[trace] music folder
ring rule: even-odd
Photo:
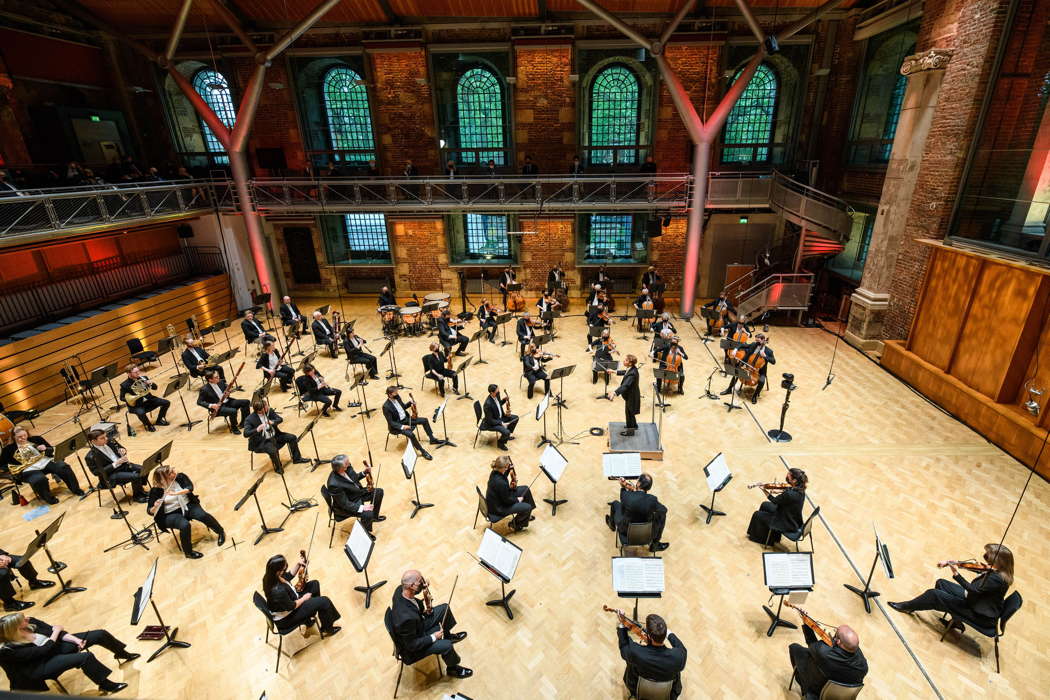
[[[722,490],[728,484],[732,477],[725,460],[724,454],[719,452],[703,469],[707,483],[710,489],[715,492]]]
[[[763,552],[763,568],[765,585],[772,591],[812,590],[814,583],[814,574],[811,552]]]
[[[357,572],[363,572],[367,566],[374,547],[375,537],[369,534],[359,520],[355,520],[353,527],[344,545],[344,551]]]
[[[895,576],[888,548],[882,541],[877,529],[873,522],[873,528],[876,540],[876,550],[883,564],[884,570],[888,579],[893,579]]]
[[[401,461],[401,465],[403,469],[406,479],[411,479],[413,475],[415,466],[417,459],[417,454],[410,439],[406,444]]]
[[[616,453],[608,452],[603,454],[603,459],[602,463],[604,475],[610,479],[615,479],[620,477],[627,478],[637,478],[642,474],[640,452],[632,452]]]
[[[612,579],[613,587],[619,597],[626,598],[649,598],[660,597],[665,589],[664,561],[659,557],[611,557],[612,567]]]
[[[537,421],[542,420],[544,415],[550,404],[551,395],[548,391],[538,403],[535,410],[535,416]]]
[[[490,528],[486,528],[483,533],[483,537],[476,555],[484,567],[500,578],[505,583],[509,583],[514,575],[522,554],[523,550],[512,542],[498,534]]]
[[[547,443],[540,459],[540,468],[547,477],[553,483],[557,483],[563,474],[567,465],[567,460],[553,444]]]
[[[133,612],[130,625],[137,626],[142,617],[151,598],[154,581],[156,576],[159,559],[155,559],[142,586],[136,592],[134,596],[134,601]]]

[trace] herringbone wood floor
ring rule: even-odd
[[[622,605],[612,594],[609,558],[616,553],[602,517],[616,489],[599,474],[606,438],[586,436],[561,448],[571,463],[557,493],[570,501],[553,517],[541,506],[531,529],[512,538],[526,550],[515,580],[514,621],[483,603],[498,593],[499,583],[472,561],[482,531],[473,529],[476,484],[483,485],[496,450],[487,437],[471,450],[475,424],[470,402],[451,400],[448,411],[448,432],[459,447],[436,450],[434,462],[419,462],[421,497],[438,505],[409,520],[412,485],[399,474],[400,443],[384,452],[385,427],[380,413],[365,422],[387,502],[369,575],[389,581],[368,611],[352,587],[363,582],[336,545],[329,550],[324,507],[293,515],[283,531],[252,547],[259,521],[251,503],[235,513],[232,507],[261,471],[250,472],[244,439],[199,425],[190,433],[173,426],[123,441],[138,461],[168,440],[176,440],[170,462],[193,477],[203,503],[239,542],[236,549],[217,550],[210,532],[195,530],[201,561],[184,560],[168,537],[143,548],[101,552],[127,534],[92,497],[80,503],[59,487],[60,504],[39,520],[23,521],[25,509],[3,506],[3,548],[16,549],[57,513],[67,513],[65,528],[53,546],[74,582],[89,588],[43,609],[44,592],[26,592],[34,615],[74,630],[104,626],[148,655],[157,643],[136,641],[128,619],[132,596],[156,556],[161,560],[155,599],[166,619],[193,648],[167,652],[150,665],[141,659],[113,675],[131,684],[128,697],[179,698],[271,697],[362,698],[392,694],[397,668],[381,618],[402,570],[420,568],[442,601],[459,574],[453,607],[469,637],[459,648],[475,677],[457,682],[406,669],[399,697],[435,698],[458,689],[475,699],[624,697],[613,617],[601,612],[601,604]],[[889,582],[876,571],[880,601],[908,598],[934,582],[937,559],[978,556],[984,543],[999,540],[1027,475],[1024,467],[934,407],[846,345],[839,344],[833,386],[821,392],[835,337],[814,329],[772,328],[771,341],[779,361],[770,373],[774,387],[757,405],[728,415],[721,403],[698,397],[714,364],[688,323],[677,323],[689,356],[686,395],[674,398],[663,419],[664,461],[645,463],[655,477],[654,491],[668,507],[667,591],[662,600],[642,602],[641,613],[660,612],[689,649],[683,697],[790,697],[787,646],[802,634],[784,629],[767,638],[760,547],[745,540],[744,529],[760,497],[745,484],[782,478],[781,456],[810,473],[812,504],[821,505],[824,520],[814,528],[817,587],[807,603],[811,615],[830,623],[850,623],[858,632],[870,666],[864,697],[930,697],[934,694],[902,640],[906,640],[944,697],[1037,697],[1050,685],[1044,598],[1050,573],[1050,487],[1034,479],[1006,541],[1017,554],[1017,586],[1027,600],[1002,641],[1003,674],[995,674],[990,640],[969,634],[941,642],[933,615],[865,614],[859,599],[841,587],[856,580],[871,565],[873,521],[890,547],[899,577]],[[305,548],[317,511],[321,510],[311,572],[342,612],[343,633],[305,650],[274,674],[274,651],[263,644],[263,622],[251,602],[268,556]],[[572,434],[622,418],[622,404],[595,400],[580,318],[565,318],[552,349],[561,355],[550,367],[576,363],[577,371],[566,383],[565,429]],[[523,417],[511,450],[523,482],[533,479],[540,430],[519,381],[515,347],[483,344],[488,363],[467,370],[475,398],[489,381],[509,386],[514,411]],[[356,465],[367,455],[361,420],[349,410],[318,423],[317,440],[322,457],[345,451]],[[721,450],[736,477],[717,500],[729,515],[705,526],[697,505],[710,499],[700,468]],[[434,389],[419,390],[424,337],[398,342],[399,369],[427,416],[439,402]],[[798,385],[787,420],[791,444],[769,444],[762,433],[778,421],[783,392],[777,387],[782,370],[794,373]],[[286,473],[294,496],[317,498],[328,470],[291,466]],[[51,409],[37,424],[52,439],[72,434],[72,406]],[[259,492],[270,525],[282,518],[283,487],[271,473]],[[366,338],[379,338],[378,325],[370,305],[353,303],[346,309]],[[648,346],[623,322],[613,328],[621,350],[641,355]],[[332,383],[345,389],[343,360],[319,359],[317,364]],[[62,678],[71,692],[95,693],[87,679],[73,671]],[[367,385],[369,405],[379,407],[386,380]],[[287,407],[286,426],[299,429],[308,421]],[[144,507],[132,504],[132,522],[147,524]],[[643,420],[649,420],[652,389],[643,392]],[[254,385],[259,374],[248,365],[241,384]],[[535,484],[537,499],[551,495],[543,477]],[[289,395],[276,392],[273,404],[282,410]],[[191,415],[201,415],[186,393]]]

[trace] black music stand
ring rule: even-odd
[[[661,598],[665,588],[664,566],[662,557],[637,557],[615,556],[612,559],[612,570],[613,588],[620,598],[634,598],[633,618],[638,620],[638,607],[640,598]],[[631,570],[635,570],[634,576],[626,572]],[[636,586],[627,585],[635,582],[642,585]]]
[[[188,373],[183,374],[176,374],[164,388],[163,395],[166,398],[172,394],[177,393],[179,400],[184,412],[186,422],[178,425],[180,427],[185,427],[188,431],[192,430],[193,426],[204,421],[191,419],[181,391],[188,383],[190,377]]]
[[[712,492],[711,505],[698,504],[700,508],[706,513],[706,524],[710,524],[714,516],[726,516],[725,512],[715,509],[715,500],[717,493],[723,490],[731,480],[732,476],[727,467],[723,453],[719,452],[703,469],[706,481]]]
[[[485,333],[485,327],[480,328],[472,334],[469,340],[472,342],[477,340],[478,358],[475,362],[475,364],[488,364],[488,361],[483,360],[481,350],[481,338]]]
[[[675,381],[681,381],[682,375],[680,373],[669,370],[659,369],[653,369],[656,387],[654,407],[660,407],[662,412],[666,408],[672,405],[663,400],[664,395],[662,389],[664,382]]]
[[[540,319],[546,322],[549,332],[552,337],[556,335],[554,320],[557,318],[561,317],[561,312],[556,310],[551,310],[540,313]]]
[[[419,510],[426,508],[433,507],[434,503],[427,503],[421,502],[418,489],[415,468],[418,458],[410,440],[406,444],[401,461],[401,465],[406,478],[412,481],[415,493],[415,499],[411,501],[413,508],[410,519],[415,517]]]
[[[553,397],[555,406],[557,410],[557,421],[556,436],[558,445],[566,443],[573,444],[580,444],[573,439],[585,433],[585,430],[576,435],[566,437],[563,422],[563,409],[567,407],[567,403],[563,401],[559,401],[561,393]],[[565,377],[571,375],[575,368],[575,365],[567,365],[567,366],[556,368],[550,373],[550,379],[559,379],[559,390],[563,391]]]
[[[641,330],[641,321],[648,319],[651,321],[655,316],[655,311],[652,309],[636,309],[636,318],[638,322],[639,334],[636,338],[643,340],[648,340],[648,330]]]
[[[349,408],[358,407],[362,409],[353,415],[363,414],[366,417],[370,417],[371,413],[376,411],[376,408],[369,408],[367,402],[367,396],[364,388],[368,383],[365,377],[361,377],[360,379],[356,379],[349,389],[356,390],[358,401],[348,404]]]
[[[444,435],[440,444],[436,445],[436,450],[446,446],[456,446],[456,444],[451,442],[448,438],[447,429],[447,424],[445,416],[445,412],[447,404],[447,399],[445,399],[434,411],[432,423],[436,423],[438,418],[441,417],[442,426]]]
[[[116,505],[113,519],[122,518],[129,532],[129,537],[103,550],[107,552],[125,545],[141,546],[148,551],[150,549],[144,544],[153,538],[153,523],[136,532],[127,517],[128,513]],[[140,477],[144,483],[148,483],[148,475],[153,468],[163,463],[170,453],[172,442],[170,441],[148,457],[140,467]],[[116,504],[116,497],[111,485],[109,488],[115,504]]]
[[[401,376],[397,370],[394,348],[397,339],[397,335],[392,335],[387,340],[387,344],[380,353],[380,357],[387,354],[390,365],[386,378],[387,380],[396,379]],[[400,389],[406,387],[397,382],[394,386]]]
[[[550,380],[559,380],[559,392],[553,396],[555,406],[560,409],[564,408],[568,408],[567,402],[564,398],[564,378],[569,375],[574,371],[575,365],[568,365],[563,367],[557,368],[551,371]]]
[[[543,429],[537,447],[547,444],[554,445],[553,441],[548,438],[546,431],[547,430],[546,415],[547,410],[551,402],[551,395],[548,391],[536,405],[535,412],[535,417],[537,421],[543,420]]]
[[[466,369],[471,363],[473,359],[472,356],[468,356],[455,370],[458,374],[462,374],[463,380],[463,389],[462,393],[457,400],[473,400],[473,398],[470,394],[468,389]]]
[[[512,318],[514,314],[507,312],[497,316],[495,320],[497,327],[502,326],[503,330],[502,335],[502,340],[500,343],[500,347],[513,344],[507,340],[506,331],[506,325]]]
[[[772,596],[779,596],[776,614],[766,605],[761,606],[772,621],[766,633],[770,638],[778,627],[797,629],[797,625],[780,617],[785,596],[798,591],[812,591],[814,583],[812,560],[812,552],[763,552],[763,561],[764,581]]]
[[[539,468],[545,476],[549,479],[553,486],[553,494],[551,498],[546,498],[542,500],[552,506],[552,517],[556,515],[558,506],[567,503],[567,499],[557,499],[557,485],[567,466],[568,462],[553,443],[549,443],[541,455]]]
[[[375,544],[375,536],[367,532],[359,520],[355,520],[350,534],[344,546],[344,551],[356,571],[365,575],[365,586],[355,586],[354,590],[365,593],[365,610],[370,607],[372,593],[384,585],[387,581],[383,580],[373,584],[369,581],[367,567]]]
[[[882,541],[876,528],[875,530],[875,552],[874,559],[863,589],[850,584],[844,584],[844,587],[862,598],[867,614],[871,613],[870,599],[880,596],[879,591],[872,591],[870,586],[877,563],[881,560],[888,579],[894,579],[895,575],[887,546]]]
[[[745,370],[736,366],[725,366],[726,376],[735,377],[737,381],[733,391],[730,391],[730,400],[722,403],[727,407],[727,413],[731,413],[734,409],[739,410],[744,407],[741,405],[736,405],[735,400],[737,394],[737,390],[743,386],[743,382],[750,379],[750,374]]]
[[[156,352],[158,356],[162,355],[165,353],[171,353],[172,365],[178,373],[179,359],[175,353],[174,347],[175,349],[176,338],[173,336],[159,339]]]
[[[179,629],[174,628],[169,632],[152,597],[152,593],[159,560],[155,559],[142,587],[137,590],[133,599],[133,608],[131,622],[132,626],[137,626],[145,611],[146,603],[149,602],[159,622],[159,627],[163,632],[165,641],[147,660],[147,664],[153,660],[165,650],[169,648],[187,648],[191,646],[188,642],[175,640]]]
[[[92,386],[100,386],[103,382],[107,383],[114,404],[107,409],[113,411],[120,410],[121,406],[120,402],[113,388],[112,381],[115,377],[117,373],[117,363],[113,363],[108,365],[94,369],[91,373],[89,380]]]
[[[101,496],[101,489],[93,483],[83,461],[78,453],[81,448],[87,447],[87,436],[82,430],[64,441],[57,441],[54,445],[54,460],[62,462],[69,456],[75,456],[81,467],[83,475],[89,487],[84,490],[84,495],[79,497],[81,501],[85,499],[94,491],[97,495],[100,507],[102,507]]]
[[[239,510],[249,498],[253,498],[256,504],[261,523],[261,531],[253,543],[256,545],[267,535],[283,531],[283,525],[278,527],[272,528],[267,525],[260,503],[257,496],[257,490],[265,478],[265,474],[258,478],[254,483],[236,504],[234,510]]]
[[[309,434],[315,454],[315,457],[311,459],[312,464],[310,470],[312,473],[320,465],[330,463],[332,459],[323,459],[319,457],[319,453],[314,433],[314,428],[319,417],[313,417],[297,438],[297,442],[301,445],[306,435]]]
[[[75,587],[70,585],[71,581],[65,581],[60,573],[67,565],[54,559],[49,549],[48,544],[58,531],[63,521],[65,512],[59,516],[42,531],[38,531],[26,550],[25,554],[14,564],[14,568],[21,567],[41,549],[45,552],[50,564],[47,570],[58,578],[60,589],[43,604],[45,608],[65,594],[86,591],[86,587]]]
[[[513,620],[514,616],[509,604],[517,590],[513,589],[508,593],[505,587],[512,579],[523,552],[522,548],[496,532],[491,528],[486,528],[483,532],[482,542],[475,558],[481,567],[497,578],[501,584],[501,597],[486,602],[486,606],[500,607],[506,612],[508,619]],[[504,564],[504,568],[499,568],[493,561],[498,561]]]

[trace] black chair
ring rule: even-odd
[[[654,522],[651,517],[649,520],[638,523],[629,523],[626,532],[622,533],[618,531],[615,533],[616,539],[620,552],[621,557],[625,549],[629,547],[649,547],[653,539],[653,532]],[[655,556],[654,552],[651,556]]]
[[[152,363],[156,362],[162,364],[157,353],[152,351],[145,350],[142,342],[137,338],[132,338],[126,341],[129,350],[130,358],[139,363]]]
[[[4,415],[16,424],[27,420],[31,426],[35,427],[33,420],[39,417],[40,413],[34,409],[23,410],[5,411],[3,403],[0,403],[0,414]]]
[[[484,515],[489,527],[495,530],[495,525],[499,524],[502,520],[513,518],[513,514],[509,514],[505,516],[499,516],[490,514],[485,497],[478,486],[475,486],[478,497],[478,503],[473,526],[475,530],[479,515]]]
[[[670,700],[673,691],[674,681],[654,681],[639,676],[637,684],[637,691],[634,697],[638,700]]]
[[[480,401],[476,400],[473,403],[476,420],[477,429],[473,443],[473,445],[476,449],[478,439],[482,431],[496,433],[498,436],[499,432],[489,429],[483,429],[482,426],[483,413]]]
[[[852,684],[847,684],[841,683],[831,680],[827,680],[821,688],[819,696],[819,700],[852,700],[857,697],[864,686],[864,683]],[[793,670],[788,689],[789,691],[797,681],[797,671]]]
[[[812,535],[813,524],[820,511],[819,505],[804,522],[802,528],[796,532],[788,533],[782,533],[786,538],[792,541],[796,544],[796,551],[799,552],[799,542],[807,538],[809,539],[810,549],[811,554],[814,550]]]
[[[267,622],[267,626],[265,638],[265,643],[269,645],[269,637],[271,633],[278,636],[279,642],[277,648],[277,657],[275,667],[275,673],[279,673],[279,665],[282,652],[289,658],[293,658],[298,652],[310,645],[305,645],[291,655],[283,651],[283,637],[302,626],[293,627],[284,632],[280,632],[267,606],[265,598],[259,592],[253,592],[253,602],[256,607],[264,616]],[[316,615],[311,618],[314,625],[319,631],[320,639],[324,639],[324,634],[320,630],[320,625]]]
[[[330,493],[326,485],[322,485],[320,490],[322,497],[328,508],[329,524],[331,531],[330,535],[329,548],[331,548],[337,524],[354,517],[353,515],[336,515],[334,509],[332,498]]]
[[[402,654],[397,642],[392,620],[392,610],[388,607],[385,612],[384,617],[384,623],[394,647],[393,656],[399,661],[399,668],[393,697],[396,699],[405,664]],[[440,678],[443,674],[441,659],[439,654],[433,654],[437,661],[438,674]],[[409,665],[414,668],[416,663],[423,659],[420,659]]]
[[[1021,608],[1023,602],[1021,594],[1016,590],[1004,600],[1001,613],[995,624],[989,628],[975,622],[970,616],[953,614],[949,616],[942,616],[941,620],[946,626],[945,630],[941,637],[941,642],[956,623],[964,623],[969,625],[975,630],[983,635],[994,639],[994,648],[996,663],[996,672],[1000,673],[999,639],[1005,632],[1006,625],[1010,618]]]

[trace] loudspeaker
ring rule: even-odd
[[[651,217],[646,220],[646,233],[648,237],[653,238],[661,236],[663,231],[661,225],[661,221],[659,218]]]
[[[182,224],[177,227],[177,234],[179,238],[190,238],[194,237],[194,233],[193,229],[190,225],[186,224]]]

